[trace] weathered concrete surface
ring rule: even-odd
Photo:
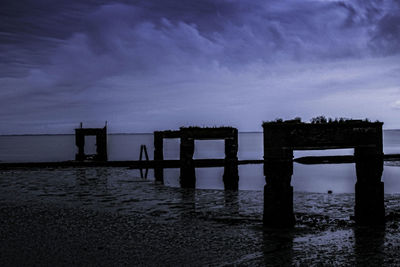
[[[347,148],[362,147],[369,147],[371,144],[379,150],[382,146],[382,127],[383,123],[379,122],[368,122],[357,120],[350,120],[342,123],[329,123],[317,124],[305,123],[297,121],[287,122],[267,122],[263,123],[264,135],[264,145],[265,149],[274,148],[286,148],[300,150]]]
[[[238,159],[237,155],[238,151],[238,134],[236,128],[235,131],[232,131],[232,136],[225,138],[225,162],[223,178],[224,185],[226,190],[232,190],[237,191],[238,189],[239,178],[238,165]]]
[[[155,131],[154,134],[154,161],[163,161],[164,159],[164,152],[163,143],[164,139],[169,138],[180,138],[180,131]],[[162,183],[164,182],[164,174],[162,166],[159,165],[154,167],[154,172],[155,178],[157,182]]]
[[[195,146],[194,145],[194,139],[183,135],[181,135],[180,154],[180,183],[182,188],[195,188],[196,180],[195,171],[195,167],[193,158]]]
[[[270,156],[269,160],[264,162],[264,173],[266,180],[266,184],[264,188],[264,212],[263,219],[266,226],[273,227],[291,227],[295,223],[293,211],[293,188],[290,183],[293,172],[293,161],[292,163],[293,153],[291,150],[275,150],[274,154],[270,153],[269,156]]]
[[[263,123],[264,135],[264,173],[266,180],[264,203],[264,222],[265,226],[286,227],[294,225],[293,218],[292,189],[290,185],[293,167],[293,150],[331,149],[342,148],[355,148],[354,159],[356,163],[356,171],[357,177],[355,214],[356,222],[361,225],[383,224],[385,216],[383,184],[381,178],[383,167],[382,123],[378,122],[373,123],[359,120],[350,120],[341,122],[319,123],[303,123],[299,120],[292,120],[284,122],[279,121]]]
[[[96,153],[93,158],[93,160],[100,161],[107,161],[107,128],[106,126],[103,128],[79,128],[75,129],[76,146],[78,147],[78,152],[75,159],[78,161],[82,161],[87,159],[89,155],[86,155],[84,150],[85,142],[85,136],[96,136]]]
[[[194,140],[216,140],[221,139],[225,141],[225,160],[223,180],[226,190],[238,190],[238,182],[239,180],[237,163],[238,161],[237,155],[238,149],[238,133],[237,129],[230,127],[200,128],[201,127],[180,127],[181,143],[180,159],[181,161],[181,175],[180,179],[182,188],[195,188],[196,179],[195,174],[195,170],[193,162],[194,146]]]
[[[180,169],[181,173],[180,178],[180,183],[183,188],[195,188],[196,184],[195,165],[193,158],[195,147],[195,140],[225,140],[225,147],[224,172],[223,179],[226,190],[238,190],[238,183],[239,179],[238,170],[238,160],[237,156],[238,148],[238,133],[237,129],[230,127],[181,127],[179,131],[158,131],[154,132],[154,160],[161,161],[164,159],[163,152],[163,139],[168,138],[180,138]],[[156,181],[163,183],[163,169],[161,165],[154,168]]]

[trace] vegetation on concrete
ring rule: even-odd
[[[363,119],[365,120],[341,117],[337,118],[328,118],[322,115],[321,116],[317,116],[312,118],[310,121],[311,124],[328,124],[332,123],[333,124],[354,123],[362,123],[360,122],[369,123],[373,123],[367,118]],[[268,124],[278,124],[282,123],[289,124],[294,124],[299,123],[304,124],[307,122],[302,122],[300,117],[297,117],[291,120],[283,120],[282,118],[278,118],[272,121],[265,121],[264,120],[263,125]],[[375,123],[379,123],[379,121],[375,121]]]

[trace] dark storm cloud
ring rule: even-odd
[[[390,11],[384,14],[377,24],[372,34],[372,45],[374,49],[381,51],[385,54],[400,53],[400,2],[396,2],[395,4],[390,6]]]
[[[313,0],[255,1],[234,0],[172,1],[154,0],[150,1],[46,0],[3,0],[0,4],[0,67],[1,105],[8,108],[0,110],[0,120],[9,121],[26,117],[31,122],[55,124],[61,121],[67,124],[82,119],[128,121],[134,116],[138,122],[137,127],[145,126],[151,118],[161,121],[174,117],[177,124],[196,122],[215,123],[215,114],[229,121],[244,108],[259,112],[261,99],[268,99],[268,109],[260,117],[275,109],[289,115],[296,112],[275,103],[282,101],[301,108],[300,99],[314,99],[346,91],[343,82],[357,89],[360,84],[375,84],[376,77],[353,72],[354,70],[371,72],[362,65],[351,61],[399,54],[399,4],[394,1],[317,1]],[[321,68],[323,63],[335,68],[353,68],[351,77],[347,77],[345,72]],[[391,76],[386,80],[385,89],[398,81]],[[381,68],[391,74],[393,67]],[[381,64],[393,61],[375,61]],[[349,62],[334,65],[336,61]],[[224,111],[221,107],[233,108]]]
[[[27,57],[33,61],[29,63],[46,61],[46,52],[77,33],[87,34],[93,49],[104,49],[112,42],[111,37],[124,38],[123,34],[129,35],[129,30],[141,23],[150,23],[162,31],[168,31],[172,27],[178,28],[184,24],[196,31],[203,37],[216,44],[224,46],[223,53],[219,52],[219,61],[227,64],[249,62],[256,60],[269,60],[277,54],[284,55],[297,59],[319,57],[345,57],[362,53],[369,42],[390,53],[396,52],[397,45],[392,43],[399,39],[399,15],[397,2],[379,1],[334,2],[328,1],[205,1],[139,1],[122,3],[124,1],[65,1],[26,0],[22,1],[5,0],[1,2],[0,31],[2,50],[11,50],[9,56],[3,52],[2,62],[10,63],[18,55],[13,51],[18,51],[23,57]],[[111,26],[118,33],[121,22],[125,32],[120,35],[109,36]],[[163,19],[172,23],[167,26]],[[372,31],[365,35],[364,31]],[[176,42],[185,41],[177,39]]]

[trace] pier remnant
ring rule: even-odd
[[[169,139],[180,138],[180,131],[171,131],[167,130],[169,131],[155,131],[154,134],[154,161],[156,161],[156,164],[154,168],[154,172],[155,180],[158,182],[163,183],[164,181],[163,168],[160,163],[164,160],[163,149],[163,143],[164,139]]]
[[[141,145],[140,149],[139,162],[141,162],[143,157],[143,153],[144,154],[146,161],[149,162],[149,158],[146,145]],[[144,175],[143,172],[143,168],[140,168],[140,172],[141,178],[143,178],[147,179],[148,172],[149,168],[147,167],[146,166],[145,173]]]
[[[238,132],[236,128],[228,127],[215,127],[211,128],[193,127],[181,127],[179,131],[158,131],[154,132],[154,161],[163,161],[163,138],[180,138],[180,183],[182,188],[195,188],[196,179],[195,174],[195,166],[193,158],[195,147],[195,140],[225,140],[225,145],[224,173],[223,178],[225,189],[230,190],[238,190],[238,182],[239,178],[238,173],[238,160],[237,156],[238,148]],[[156,181],[163,182],[163,167],[158,165],[155,169],[155,177]]]
[[[107,161],[107,125],[103,128],[82,128],[82,122],[81,127],[76,129],[75,128],[75,133],[76,145],[78,148],[78,152],[74,158],[78,161],[82,161],[90,159],[97,161]],[[85,144],[85,136],[96,136],[96,154],[92,155],[86,155],[84,150]]]
[[[356,198],[355,203],[355,219],[357,224],[363,225],[380,224],[384,223],[385,216],[383,183],[381,179],[383,168],[382,123],[357,120],[350,120],[316,123],[304,123],[299,120],[263,122],[264,138],[264,173],[266,180],[266,184],[264,188],[264,225],[271,227],[289,227],[294,225],[295,221],[293,211],[293,188],[290,183],[293,172],[293,150],[313,150],[354,148],[357,180],[355,187]]]
[[[181,170],[180,182],[182,187],[194,188],[196,179],[195,176],[195,171],[193,158],[194,150],[194,140],[225,140],[225,160],[223,179],[225,190],[238,190],[238,180],[239,180],[237,163],[238,159],[237,157],[238,147],[238,132],[236,128],[228,127],[212,127],[208,128],[194,127],[180,127],[181,137],[181,148],[180,152]]]

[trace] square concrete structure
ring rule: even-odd
[[[78,147],[78,152],[74,158],[78,161],[82,161],[90,159],[97,161],[107,161],[107,128],[106,126],[103,128],[79,128],[75,129],[76,146]],[[84,150],[85,144],[85,136],[96,136],[96,155],[86,155]]]
[[[195,147],[195,140],[225,140],[224,176],[223,177],[225,189],[230,190],[238,190],[238,169],[237,164],[238,160],[237,156],[238,146],[238,132],[236,128],[228,127],[212,127],[208,128],[196,127],[183,127],[178,131],[158,131],[154,132],[154,160],[159,161],[163,160],[163,138],[180,138],[180,183],[182,188],[195,188],[196,179],[195,174],[195,166],[193,158]],[[163,178],[163,171],[162,167],[155,167],[155,176],[156,180],[162,182]]]
[[[355,187],[356,198],[355,205],[355,215],[356,223],[363,225],[380,224],[384,223],[385,213],[383,184],[381,180],[383,165],[382,127],[383,123],[379,122],[372,123],[367,121],[355,120],[337,121],[326,123],[303,123],[299,120],[293,120],[282,122],[263,122],[264,140],[264,173],[266,180],[264,191],[264,225],[271,227],[289,227],[294,225],[295,221],[293,211],[293,188],[290,183],[293,172],[293,150],[310,150],[354,148],[357,180]]]

